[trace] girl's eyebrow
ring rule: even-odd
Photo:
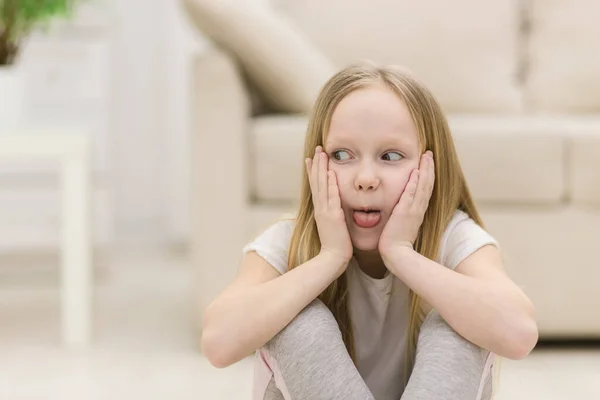
[[[331,147],[335,147],[334,145],[338,146],[340,142],[347,142],[352,140],[344,136],[340,138],[331,139],[331,134],[329,134],[327,139],[324,144],[324,149],[326,150]]]
[[[383,147],[402,147],[409,146],[411,141],[404,135],[397,133],[393,133],[385,136],[380,142]],[[323,147],[326,151],[331,148],[339,146],[342,142],[345,144],[352,145],[353,141],[353,136],[346,136],[342,134],[337,134],[335,139],[330,139],[331,134],[327,139]]]
[[[335,140],[333,141],[328,141],[324,144],[323,148],[325,152],[329,152],[343,147],[349,147],[349,148],[353,147],[353,143],[351,141],[341,140]]]

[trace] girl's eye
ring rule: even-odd
[[[383,155],[383,159],[387,161],[398,161],[402,159],[403,157],[400,153],[396,152],[388,152]]]
[[[349,159],[350,157],[349,153],[345,151],[341,150],[337,150],[332,153],[334,159],[340,161],[345,161]]]

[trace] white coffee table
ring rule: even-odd
[[[0,157],[18,160],[29,160],[41,158],[50,158],[59,161],[60,165],[62,197],[61,221],[62,225],[61,240],[61,322],[63,343],[70,347],[79,347],[86,346],[90,340],[92,280],[91,265],[90,196],[90,169],[91,145],[87,132],[44,129],[28,130],[22,129],[14,132],[0,131]]]

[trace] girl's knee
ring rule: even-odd
[[[426,317],[420,329],[417,347],[418,353],[427,348],[427,352],[442,352],[447,355],[458,354],[464,358],[465,354],[470,354],[484,363],[490,352],[474,344],[466,339],[453,329],[442,317],[437,311],[433,310]]]
[[[428,313],[421,326],[419,334],[418,343],[420,344],[443,340],[452,340],[456,342],[461,342],[465,339],[457,333],[442,317],[436,310],[433,310]]]
[[[452,399],[490,399],[492,391],[492,376],[494,355],[488,351],[470,342],[459,334],[434,310],[429,313],[423,323],[418,338],[416,359],[413,371],[403,399],[439,398]]]
[[[313,348],[325,343],[329,343],[342,340],[341,332],[333,315],[324,303],[320,299],[316,299],[306,307],[285,327],[265,345],[266,349],[272,352],[282,348]]]

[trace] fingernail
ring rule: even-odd
[[[430,150],[429,149],[426,153],[431,157],[433,158],[433,152]]]

